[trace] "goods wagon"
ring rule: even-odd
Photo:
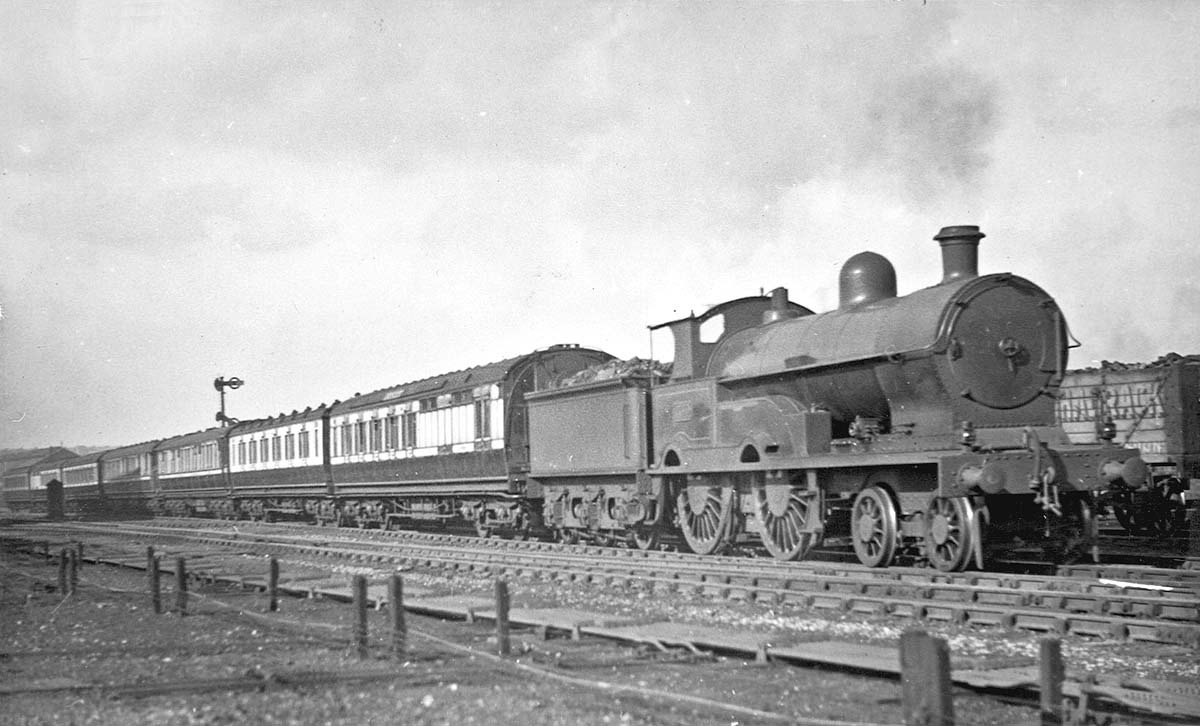
[[[1057,405],[1058,417],[1071,440],[1082,445],[1111,440],[1122,446],[1136,447],[1152,470],[1152,479],[1141,487],[1116,486],[1101,497],[1100,504],[1110,509],[1123,526],[1134,532],[1176,533],[1186,522],[1186,508],[1200,492],[1200,357],[1170,354],[1148,364],[1106,363],[1097,368],[1070,371],[1064,379]]]

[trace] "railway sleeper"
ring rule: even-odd
[[[1010,592],[990,590],[978,591],[975,601],[980,604],[993,605],[1004,605],[1021,608],[1028,607],[1030,603],[1030,595],[1019,592]]]

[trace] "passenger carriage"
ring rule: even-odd
[[[465,519],[483,535],[498,530],[524,534],[540,520],[540,492],[528,488],[529,444],[525,397],[548,381],[612,359],[607,353],[571,345],[559,345],[533,353],[387,388],[333,404],[329,412],[329,456],[335,502],[333,513],[338,521],[364,527],[387,526],[407,520],[442,522]]]
[[[109,450],[101,455],[99,464],[106,510],[116,516],[137,516],[148,514],[150,510],[150,501],[155,492],[154,469],[154,451],[159,441],[150,441]]]
[[[322,403],[318,407],[239,424],[229,435],[229,462],[231,486],[231,503],[223,512],[224,516],[269,520],[292,518],[325,521],[333,521],[332,489],[327,456],[329,407]]]
[[[235,427],[216,427],[162,440],[153,449],[155,472],[154,476],[155,490],[151,505],[155,514],[167,514],[175,516],[207,515],[214,516],[226,511],[230,506],[230,483],[228,478],[227,459],[228,436]]]

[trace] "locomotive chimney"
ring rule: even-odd
[[[934,238],[941,245],[944,276],[941,284],[978,277],[978,250],[979,240],[985,236],[976,225],[945,226]]]
[[[789,305],[788,290],[784,287],[778,287],[771,291],[771,307],[763,312],[762,317],[762,323],[765,324],[773,323],[781,320],[799,317],[801,313],[793,309]]]

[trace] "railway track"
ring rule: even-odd
[[[823,611],[965,625],[1200,647],[1200,572],[1152,569],[1108,571],[1091,566],[1070,568],[1061,576],[1002,573],[945,573],[925,568],[872,569],[853,564],[821,563],[783,563],[766,558],[704,557],[684,553],[468,537],[405,531],[317,529],[296,525],[257,525],[180,521],[71,526],[71,530],[145,537],[168,537],[209,546],[300,559],[316,559],[389,568],[435,568],[496,575],[514,575],[607,587],[633,587],[664,594],[677,593]]]
[[[162,554],[188,556],[190,575],[215,582],[265,588],[264,554],[282,559],[293,576],[280,590],[294,594],[349,599],[346,572],[411,570],[509,578],[618,592],[642,592],[651,600],[720,601],[727,607],[758,606],[848,621],[926,623],[925,627],[1059,634],[1135,648],[1193,649],[1200,647],[1200,597],[1195,586],[1183,583],[1144,590],[1079,573],[1057,577],[998,573],[950,574],[927,569],[875,569],[832,563],[783,563],[763,558],[711,558],[678,553],[396,531],[327,529],[281,524],[266,525],[188,520],[12,527],[0,530],[0,537],[21,540],[27,549],[53,550],[67,542],[87,540],[87,560],[145,568],[144,544],[152,541]],[[840,667],[896,676],[895,648],[806,638],[789,646],[787,639],[758,633],[559,609],[514,609],[512,622],[547,632],[560,631],[646,645]],[[1068,684],[1078,694],[1086,690],[1136,711],[1200,717],[1200,689],[1170,681],[1096,679]],[[1036,665],[1007,663],[976,662],[951,674],[957,684],[979,688],[1029,689],[1037,684]],[[487,598],[461,596],[405,601],[405,608],[445,618],[493,618]],[[371,596],[376,605],[386,604],[384,588],[375,587]]]

